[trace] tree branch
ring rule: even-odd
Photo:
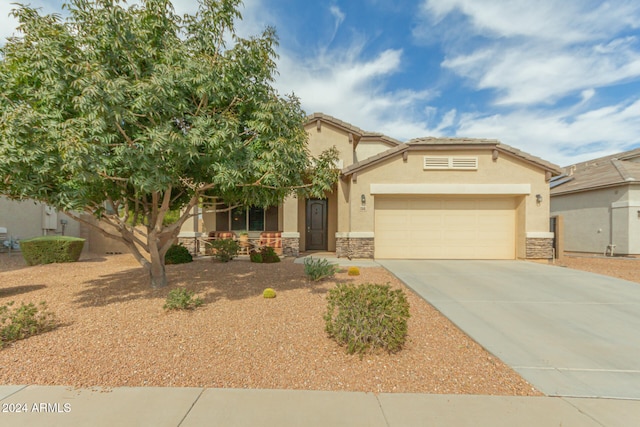
[[[119,132],[125,139],[128,142],[129,146],[133,146],[134,145],[134,141],[132,140],[131,139],[122,128],[116,119],[115,123],[117,128]]]

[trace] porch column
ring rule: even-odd
[[[283,254],[288,255],[299,256],[300,236],[298,225],[298,200],[297,196],[293,195],[285,199],[282,206],[282,240]]]

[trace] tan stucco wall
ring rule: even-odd
[[[12,238],[25,239],[44,235],[43,224],[43,216],[44,204],[30,200],[20,201],[10,200],[3,196],[0,196],[0,227],[5,227]],[[69,236],[80,237],[80,226],[77,222],[61,212],[56,212],[55,219],[55,229],[47,230],[46,234],[53,235],[62,234],[62,228],[60,220],[66,220],[65,235]]]
[[[349,142],[348,133],[322,121],[320,130],[317,129],[316,121],[306,125],[304,129],[308,132],[309,138],[308,146],[310,154],[315,157],[321,154],[322,152],[335,146],[339,152],[339,157],[342,161],[342,167],[346,167],[354,163],[353,144]]]
[[[387,150],[393,146],[377,141],[365,141],[361,140],[356,146],[355,161],[361,161]]]
[[[351,231],[370,232],[374,230],[374,196],[370,192],[371,184],[401,184],[405,183],[448,184],[527,184],[531,185],[531,193],[522,197],[522,205],[517,209],[520,222],[519,234],[523,240],[527,232],[549,232],[549,187],[545,179],[545,171],[503,153],[493,162],[491,151],[470,150],[445,152],[441,151],[410,151],[406,162],[398,155],[357,173],[357,182],[351,182],[351,190],[353,202],[350,207],[351,219]],[[453,155],[458,156],[478,156],[478,169],[474,171],[454,170],[437,171],[433,170],[423,171],[423,159],[424,155],[439,156]],[[360,202],[361,193],[367,198],[366,208],[362,209]],[[542,203],[536,204],[536,194],[542,195]]]
[[[554,196],[551,202],[551,215],[562,215],[564,222],[564,242],[565,250],[571,252],[584,252],[603,253],[610,243],[616,244],[615,253],[624,254],[640,254],[640,219],[637,214],[640,209],[640,189],[632,188],[625,186]]]

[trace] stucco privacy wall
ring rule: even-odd
[[[53,228],[46,230],[43,227],[43,216],[46,215],[45,210],[45,206],[41,203],[31,200],[15,201],[2,196],[0,199],[0,227],[6,227],[11,238],[18,239],[26,239],[47,234],[52,235],[62,235],[62,227],[61,220],[68,221],[64,228],[64,234],[68,236],[81,237],[80,225],[74,220],[61,212],[54,212],[54,217],[50,224]]]
[[[551,210],[554,215],[561,215],[564,220],[564,242],[566,251],[603,253],[609,244],[616,244],[615,252],[622,254],[640,254],[640,217],[638,213],[640,209],[640,193],[638,189],[627,186],[616,187],[554,196],[551,202]]]

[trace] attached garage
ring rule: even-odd
[[[375,199],[375,258],[434,259],[516,259],[516,198],[507,196],[495,197],[443,196],[396,196],[378,195]]]

